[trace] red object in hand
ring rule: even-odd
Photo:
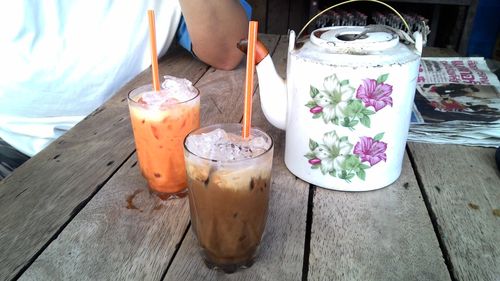
[[[260,63],[269,53],[269,52],[263,43],[257,39],[256,41],[255,50],[255,56],[254,60],[256,65]],[[242,39],[237,44],[238,49],[240,49],[243,53],[247,53],[248,44],[248,40],[246,39]]]

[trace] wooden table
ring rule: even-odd
[[[162,201],[149,194],[138,169],[126,98],[126,94],[132,89],[150,81],[150,73],[146,71],[123,87],[114,97],[63,136],[22,166],[0,184],[0,280],[321,280],[500,280],[500,174],[494,163],[494,149],[457,146],[408,143],[402,175],[395,183],[381,190],[361,193],[336,192],[312,186],[291,174],[283,164],[284,133],[268,124],[260,110],[258,94],[254,99],[253,123],[271,134],[276,141],[270,212],[259,258],[252,268],[230,275],[207,269],[197,251],[195,238],[191,232],[187,199]],[[160,73],[189,78],[202,92],[201,125],[223,122],[239,122],[242,117],[244,66],[232,71],[222,71],[207,67],[180,49],[170,53],[160,64]],[[287,37],[261,35],[262,39],[272,52],[279,72],[285,74]]]

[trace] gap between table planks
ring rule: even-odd
[[[83,249],[94,253],[98,257],[104,257],[104,264],[114,255],[129,260],[129,251],[120,249],[124,244],[116,243],[108,246],[118,248],[118,253],[112,254],[105,252],[101,255],[97,253],[98,247],[92,250],[86,249],[87,245],[115,237],[119,238],[119,233],[130,234],[127,227],[133,228],[137,226],[127,224],[128,216],[141,217],[141,210],[127,210],[126,199],[139,189],[132,188],[145,183],[133,182],[126,189],[119,177],[133,177],[138,181],[142,180],[139,175],[133,175],[133,171],[137,173],[137,167],[133,167],[135,160],[134,155],[122,166],[123,161],[128,159],[133,150],[130,128],[123,129],[124,124],[129,124],[128,113],[120,115],[118,110],[119,100],[115,97],[107,104],[77,126],[84,126],[83,132],[73,130],[63,137],[56,147],[51,146],[32,161],[20,168],[32,170],[34,175],[26,173],[16,173],[5,182],[0,183],[0,217],[2,222],[14,217],[6,207],[13,200],[19,205],[21,201],[15,201],[18,197],[27,198],[25,193],[35,196],[49,197],[48,205],[40,206],[45,201],[39,200],[28,205],[36,210],[27,210],[25,216],[33,226],[28,224],[17,226],[11,222],[9,226],[15,230],[9,234],[7,226],[3,224],[0,233],[0,278],[10,279],[24,269],[52,239],[56,239],[20,279],[40,279],[40,276],[48,277],[57,277],[62,272],[67,276],[84,278],[86,276],[77,276],[79,268],[92,265],[88,270],[101,274],[107,271],[99,266],[99,260],[89,261],[71,261],[76,252],[65,253],[64,249],[76,243]],[[334,268],[343,279],[348,277],[365,276],[373,271],[368,267],[379,268],[384,265],[373,259],[387,260],[387,267],[382,267],[381,272],[391,267],[395,271],[382,273],[382,277],[389,280],[399,278],[405,272],[406,276],[422,278],[432,277],[438,280],[449,280],[449,275],[443,269],[443,263],[435,236],[423,244],[422,249],[416,249],[415,242],[407,241],[403,234],[396,235],[397,241],[402,243],[402,249],[410,249],[406,254],[421,254],[437,262],[426,269],[418,269],[418,263],[412,263],[412,257],[402,256],[398,262],[395,257],[401,251],[398,247],[395,253],[386,250],[394,250],[387,237],[382,237],[386,230],[377,227],[377,218],[373,210],[384,215],[393,210],[399,213],[387,215],[392,221],[379,223],[384,226],[393,227],[402,226],[401,231],[412,238],[416,235],[413,230],[428,238],[433,235],[429,231],[429,222],[422,218],[422,203],[413,172],[408,166],[408,161],[405,157],[403,174],[396,183],[382,190],[358,195],[362,199],[355,201],[343,200],[344,196],[350,196],[349,193],[342,193],[315,188],[310,260],[309,279],[314,280],[336,275],[328,275]],[[499,277],[498,244],[498,226],[489,209],[498,208],[499,197],[498,192],[499,172],[492,170],[492,150],[479,148],[473,150],[463,147],[443,149],[445,146],[417,144],[410,143],[408,151],[414,160],[414,167],[429,207],[436,218],[433,218],[444,247],[451,261],[452,279],[461,280],[473,279],[478,276],[489,278],[483,280],[494,280]],[[141,278],[145,276],[157,279],[165,269],[176,247],[174,241],[181,241],[182,245],[171,267],[172,273],[168,272],[165,279],[169,281],[174,271],[189,277],[189,272],[179,268],[177,264],[195,250],[192,233],[188,231],[184,242],[181,237],[186,233],[187,222],[182,218],[178,224],[155,226],[162,231],[166,231],[174,238],[156,237],[148,236],[147,241],[133,240],[140,244],[133,247],[150,247],[156,243],[166,251],[158,254],[161,258],[150,267],[139,269],[133,266],[120,267],[119,272],[128,278],[133,277]],[[161,219],[167,214],[181,210],[179,217],[188,216],[186,207],[182,201],[170,205],[151,199],[145,190],[135,195],[134,206],[141,208],[143,216],[148,212]],[[97,159],[88,158],[88,165],[94,164],[98,173],[92,183],[85,182],[77,172],[88,167],[83,163],[79,164],[68,158],[64,160],[63,155],[79,153],[79,150],[95,150],[94,155],[100,155]],[[224,122],[226,113],[230,115],[242,110],[234,107],[229,108],[224,111],[217,106],[225,103],[223,98],[219,99],[214,96],[212,100],[205,99],[202,108],[202,118],[207,118],[207,114],[216,107],[214,122]],[[285,276],[297,277],[296,272],[281,265],[279,269],[270,273],[258,275],[243,272],[239,275],[226,275],[227,279],[276,278],[276,272],[284,272]],[[302,246],[293,243],[283,242],[287,249],[283,249],[283,256],[297,258],[295,265],[301,263]],[[44,173],[57,165],[51,161],[69,166],[74,172],[62,179]],[[188,64],[187,69],[176,69],[177,61],[162,65],[168,69],[173,67],[173,75],[182,76],[174,71],[184,72],[186,78],[196,66],[203,69],[204,65],[198,64],[191,65],[191,60],[185,60]],[[342,240],[344,244],[334,245],[341,235],[354,235],[360,237],[373,235],[376,239],[373,245],[362,243],[354,237],[350,240]],[[64,198],[40,189],[42,187],[58,190],[65,192],[67,187],[71,191],[84,193],[75,200],[66,197],[72,195],[67,193]],[[299,193],[300,202],[295,202],[297,195],[280,194],[277,190],[273,190],[272,200],[284,200],[290,195],[289,201],[301,208],[303,194]],[[106,144],[107,151],[84,144],[92,140],[87,136],[97,132],[104,139],[99,141]],[[96,118],[97,122],[105,124],[109,127],[123,126],[107,132],[97,131],[88,123],[91,118]],[[118,200],[121,208],[102,210],[104,202],[98,203],[107,194],[113,200]],[[242,80],[225,86],[209,91],[241,91]],[[459,168],[472,168],[476,171],[484,171],[472,176],[456,176],[455,172]],[[445,159],[459,159],[472,151],[480,155],[466,158],[471,167],[464,166],[463,162],[451,163]],[[39,186],[12,193],[3,192],[5,186],[10,186],[10,191],[17,191],[20,184],[30,186],[45,178]],[[271,216],[283,216],[284,210],[275,210],[271,207],[268,228],[275,219]],[[282,244],[273,244],[279,238],[264,236],[263,245],[277,246]],[[137,78],[119,92],[125,92],[143,82]],[[330,230],[333,237],[321,237],[317,242],[319,229]],[[224,72],[213,71],[213,79],[223,83]],[[123,142],[113,147],[117,143],[104,141],[112,136],[124,138]],[[398,206],[404,206],[405,212],[416,216],[415,221],[399,212]],[[114,216],[125,216],[115,222],[102,218],[110,214]],[[70,261],[74,268],[68,271],[58,268],[64,266],[64,261]],[[284,141],[283,132],[275,132],[269,129],[275,138]],[[322,250],[330,258],[319,263],[318,256]],[[356,220],[360,217],[372,219],[370,226]],[[263,251],[262,262],[268,261],[270,251]],[[197,87],[211,87],[202,85],[211,83],[202,79],[198,82]],[[291,185],[303,186],[300,180],[292,181],[290,177],[289,181]],[[277,68],[283,76],[284,65],[278,61]],[[207,278],[221,277],[217,273],[207,272]],[[195,268],[201,266],[199,256],[197,261],[190,261]],[[65,186],[59,188],[51,186],[50,180]],[[65,203],[59,206],[61,198],[71,199],[71,203]],[[83,206],[83,209],[65,229],[61,231]],[[337,218],[341,229],[331,228]],[[334,210],[346,213],[344,217],[336,216]],[[286,226],[302,232],[300,222],[298,226]],[[49,267],[56,270],[40,275],[36,274],[46,271]],[[435,173],[436,165],[443,169],[443,173]],[[257,261],[253,268],[266,267]],[[144,81],[148,81],[150,73],[142,75]],[[113,192],[120,187],[122,197]],[[79,223],[87,224],[88,228],[77,227]],[[112,275],[99,275],[115,279],[115,271]],[[14,247],[20,247],[22,252],[13,252]],[[125,147],[130,150],[117,156]],[[107,182],[119,166],[121,169]],[[276,152],[275,160],[283,157]],[[358,212],[359,216],[355,217],[348,214]],[[445,192],[440,192],[437,188],[445,187]],[[261,124],[258,116],[254,124]],[[146,253],[140,252],[133,255],[142,256]],[[42,171],[44,165],[53,165]],[[465,183],[461,181],[466,177],[470,180]],[[87,189],[80,190],[82,183]],[[347,207],[347,202],[356,203]],[[141,229],[149,234],[150,229]],[[152,271],[145,275],[143,270]],[[108,155],[107,150],[111,150],[112,155]],[[91,197],[90,204],[84,206]],[[384,201],[389,204],[376,204]],[[34,213],[35,218],[27,216]],[[420,226],[412,230],[411,226]],[[63,246],[63,242],[72,244]],[[70,181],[69,186],[63,183]],[[367,278],[373,279],[376,274]],[[403,205],[403,197],[407,202]],[[18,241],[14,237],[25,240]],[[64,256],[58,258],[57,253]],[[267,128],[267,123],[261,127]],[[102,190],[93,196],[103,186]],[[474,185],[481,187],[473,189]],[[466,202],[468,208],[463,208]],[[55,222],[51,216],[56,216]],[[292,223],[298,223],[296,218]],[[141,265],[141,259],[136,264]],[[200,275],[190,275],[194,278]],[[274,55],[275,61],[279,56]],[[142,205],[149,202],[154,204]],[[132,213],[122,214],[123,211]],[[395,209],[388,209],[389,205]],[[283,164],[274,164],[278,167]],[[290,239],[293,235],[285,237]],[[422,262],[418,256],[417,261]],[[397,265],[402,267],[399,271]],[[46,234],[46,229],[51,229]],[[353,211],[347,210],[353,207]],[[390,192],[385,190],[394,189]],[[113,266],[124,266],[117,264]],[[465,245],[464,249],[459,248]],[[239,101],[235,104],[239,106]],[[429,156],[430,151],[433,156]],[[40,214],[36,212],[42,210]]]
[[[130,155],[134,150],[134,146],[126,98],[129,91],[135,87],[150,82],[150,71],[146,70],[119,90],[116,95],[69,131],[20,167],[0,183],[0,280],[10,280],[22,273],[26,268],[62,230],[66,225],[102,187]],[[193,59],[191,55],[179,49],[162,62],[161,73],[185,77],[195,82],[206,72],[207,66]]]
[[[500,225],[499,221],[500,205],[500,173],[496,167],[494,157],[495,150],[491,148],[471,147],[456,145],[437,145],[421,143],[408,142],[408,152],[413,161],[414,169],[416,174],[430,214],[450,271],[454,280],[500,280]],[[424,57],[455,57],[460,56],[454,51],[449,49],[431,48],[424,48]]]
[[[41,277],[52,279],[65,279],[85,276],[90,279],[121,279],[135,278],[157,280],[165,270],[175,250],[176,245],[180,244],[189,220],[189,216],[186,199],[162,202],[149,195],[144,187],[145,183],[135,166],[135,157],[133,156],[73,220],[21,277],[21,280],[37,279]],[[218,71],[209,71],[197,84],[202,94],[202,123],[236,122],[240,119],[242,110],[241,95],[235,94],[240,91],[244,74],[241,69],[232,73],[232,77],[228,78],[228,72]],[[138,209],[125,210],[125,200],[135,194],[134,204]],[[307,201],[302,209],[307,211]],[[133,245],[125,247],[125,245],[133,241]],[[120,232],[125,237],[120,237]],[[210,104],[209,100],[215,104]],[[67,249],[72,249],[69,253]]]
[[[450,280],[451,277],[447,267],[436,235],[411,164],[407,155],[405,154],[402,173],[398,180],[389,186],[376,191],[357,193],[339,192],[316,188],[313,197],[313,208],[308,276],[310,280],[328,280],[332,278],[338,280]]]
[[[194,235],[191,230],[187,233],[187,237],[181,246],[164,280],[298,280],[302,279],[302,274],[306,229],[306,219],[308,204],[309,185],[291,174],[284,165],[284,132],[273,127],[266,121],[261,110],[259,96],[255,95],[254,100],[252,126],[258,126],[273,137],[275,145],[269,215],[263,240],[261,244],[260,253],[255,263],[250,269],[239,271],[229,275],[221,272],[208,269],[203,262],[198,250],[198,246]],[[278,72],[284,77],[286,62],[286,53],[288,42],[287,38],[282,36],[273,55],[273,59],[276,64]]]
[[[491,148],[469,147],[454,145],[438,145],[419,143],[409,143],[408,147],[415,164],[415,169],[438,235],[447,258],[452,275],[457,280],[500,280],[500,219],[498,213],[500,209],[500,173],[496,167],[494,157],[495,149]]]
[[[380,190],[356,193],[339,192],[316,188],[313,201],[313,217],[312,221],[309,280],[329,280],[325,277],[338,280],[451,280],[439,247],[438,241],[433,229],[412,168],[407,156],[405,156],[401,175],[396,182]]]

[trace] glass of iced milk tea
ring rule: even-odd
[[[250,130],[250,138],[243,140],[241,136],[242,124],[220,124],[201,128],[190,133],[186,138],[184,145],[186,168],[188,178],[189,200],[192,228],[198,240],[203,258],[208,267],[221,269],[226,272],[233,272],[240,268],[248,267],[252,265],[258,249],[266,223],[270,190],[270,184],[273,155],[273,142],[270,136],[255,127]]]
[[[150,84],[135,89],[129,93],[128,101],[138,160],[141,172],[147,181],[150,190],[164,200],[170,198],[185,197],[187,189],[187,183],[183,152],[183,140],[189,132],[199,127],[199,115],[200,103],[199,92],[188,80],[171,76],[165,76],[161,91],[155,92]]]

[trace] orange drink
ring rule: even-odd
[[[190,81],[173,77],[166,77],[171,87],[163,89],[159,92],[154,92],[151,85],[142,86],[130,92],[128,101],[138,160],[141,171],[147,182],[150,190],[164,200],[173,197],[185,197],[187,189],[187,183],[183,151],[183,140],[189,132],[199,127],[199,110],[200,106],[199,91],[191,85]]]

